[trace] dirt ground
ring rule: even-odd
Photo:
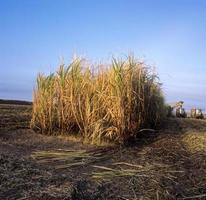
[[[0,105],[0,200],[27,199],[40,199],[51,200],[55,199],[74,200],[118,200],[144,200],[202,199],[206,199],[206,121],[202,120],[186,119],[169,119],[162,130],[152,133],[142,133],[132,145],[128,146],[105,146],[99,147],[72,140],[65,136],[60,137],[41,135],[29,129],[29,124],[31,112],[31,106],[17,105]]]

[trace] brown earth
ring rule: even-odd
[[[144,132],[139,135],[134,143],[129,146],[110,146],[98,147],[93,145],[85,144],[65,136],[60,137],[41,135],[36,133],[29,128],[29,124],[31,113],[31,105],[0,105],[0,200],[9,199],[43,199],[47,200],[54,199],[81,200],[101,200],[106,199],[117,200],[132,200],[136,199],[140,200],[155,199],[159,200],[187,199],[206,199],[206,121],[202,120],[186,119],[170,119],[165,123],[165,127],[161,130],[155,133]]]

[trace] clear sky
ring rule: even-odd
[[[55,71],[60,60],[63,56],[66,63],[69,63],[72,56],[75,53],[95,61],[103,61],[109,59],[113,55],[120,56],[124,56],[130,52],[143,59],[149,64],[155,65],[160,77],[165,95],[168,102],[174,102],[178,100],[184,100],[187,107],[198,106],[206,109],[206,0],[12,0],[0,0],[0,98],[13,99],[20,99],[31,100],[32,93],[32,89],[35,83],[35,79],[38,72],[50,73]]]

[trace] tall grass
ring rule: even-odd
[[[37,85],[34,91],[33,98],[33,114],[31,123],[31,127],[39,130],[45,134],[70,134],[79,133],[84,139],[94,143],[98,143],[104,140],[118,142],[123,142],[132,136],[136,135],[138,131],[143,128],[150,128],[156,126],[162,119],[165,113],[164,101],[161,90],[161,86],[155,72],[143,62],[140,62],[130,55],[126,60],[121,60],[113,59],[111,64],[94,67],[90,65],[84,60],[77,58],[69,66],[61,65],[56,73],[46,76],[39,74],[37,80]]]

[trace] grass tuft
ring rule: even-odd
[[[144,63],[137,60],[132,56],[128,56],[125,60],[119,60],[114,58],[110,65],[103,65],[95,67],[84,60],[78,58],[72,61],[68,66],[62,64],[58,69],[57,73],[46,76],[39,74],[37,80],[37,85],[34,91],[33,98],[33,112],[32,116],[31,127],[40,131],[45,134],[66,134],[79,133],[83,139],[92,143],[100,143],[108,141],[123,143],[131,137],[135,137],[139,130],[143,128],[152,128],[161,122],[165,114],[165,110],[164,99],[161,90],[161,85],[155,72]]]

